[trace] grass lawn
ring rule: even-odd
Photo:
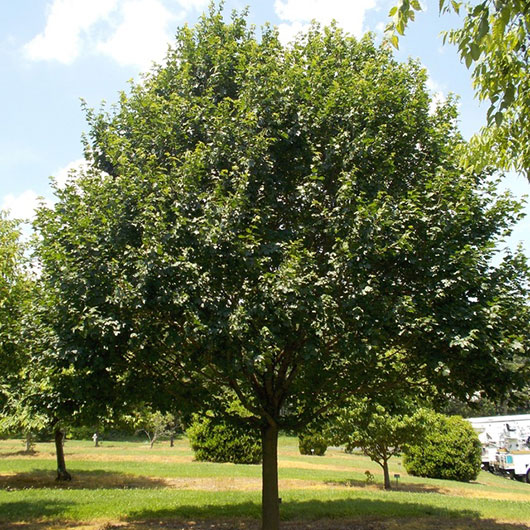
[[[32,455],[22,453],[22,442],[18,440],[0,441],[0,529],[38,529],[72,528],[80,530],[175,528],[199,530],[206,529],[259,529],[261,472],[260,466],[203,463],[195,462],[186,439],[181,439],[171,449],[166,441],[152,448],[141,442],[105,442],[97,449],[91,442],[67,441],[65,448],[68,469],[74,477],[71,483],[56,483],[53,444],[38,444]],[[399,482],[393,491],[383,491],[380,468],[362,455],[348,454],[332,448],[322,457],[299,455],[296,438],[282,437],[280,441],[279,473],[280,477],[281,513],[285,528],[382,530],[399,528],[412,530],[441,529],[511,530],[530,527],[530,485],[483,473],[471,484],[408,477],[398,458],[391,462],[391,474],[400,473]],[[375,476],[374,484],[367,483],[366,470]]]

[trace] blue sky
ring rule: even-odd
[[[9,209],[14,217],[30,217],[39,195],[53,201],[49,180],[51,174],[60,181],[82,158],[81,135],[88,130],[80,102],[81,97],[92,107],[98,107],[103,100],[110,104],[116,101],[119,91],[128,89],[128,79],[138,79],[140,72],[148,70],[153,61],[161,61],[178,27],[185,23],[192,24],[208,6],[209,0],[4,0],[0,22],[0,66],[2,73],[0,99],[3,103],[0,133],[0,209]],[[424,0],[425,10],[409,28],[396,55],[400,59],[419,58],[429,73],[429,87],[437,98],[452,92],[460,96],[460,128],[467,139],[483,125],[486,108],[474,99],[469,73],[459,60],[453,48],[443,45],[438,33],[459,21],[451,17],[438,17],[437,0]],[[314,18],[324,24],[334,19],[346,30],[358,36],[369,30],[381,38],[392,0],[226,0],[225,12],[249,6],[249,20],[259,26],[268,21],[279,27],[282,38],[286,41]],[[528,216],[517,228],[509,244],[521,243],[530,258],[530,207],[526,207]],[[530,184],[522,176],[513,174],[506,177],[503,185],[517,196],[530,193]]]

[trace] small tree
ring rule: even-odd
[[[178,424],[176,416],[169,412],[154,411],[147,407],[134,412],[132,416],[133,424],[137,433],[143,432],[146,436],[152,449],[156,441],[163,437],[169,437],[174,436],[178,428]]]
[[[331,424],[330,428],[336,444],[344,444],[347,450],[359,448],[373,461],[382,466],[384,479],[384,489],[391,489],[391,483],[388,465],[389,459],[393,456],[399,455],[405,445],[420,440],[423,433],[423,422],[425,413],[415,405],[411,399],[406,400],[395,395],[395,401],[380,403],[367,399],[352,401],[342,408]]]
[[[408,474],[425,477],[464,481],[476,480],[481,468],[481,444],[477,435],[469,423],[459,416],[450,417],[432,412],[425,423],[426,427],[424,435],[421,440],[404,447],[404,464]]]

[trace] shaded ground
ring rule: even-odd
[[[433,517],[412,519],[406,518],[384,519],[365,518],[349,519],[330,519],[311,521],[290,521],[282,522],[281,530],[451,530],[528,530],[530,526],[512,523],[501,523],[489,520],[463,519],[441,519]],[[240,519],[208,520],[197,521],[166,519],[161,519],[130,522],[100,522],[89,524],[49,523],[14,523],[2,526],[2,530],[57,530],[61,529],[80,530],[152,530],[156,529],[171,530],[260,530],[260,521]]]

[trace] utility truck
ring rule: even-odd
[[[501,416],[473,418],[467,418],[477,433],[482,444],[482,465],[483,469],[505,475],[511,478],[516,478],[530,483],[530,414],[525,415]]]

